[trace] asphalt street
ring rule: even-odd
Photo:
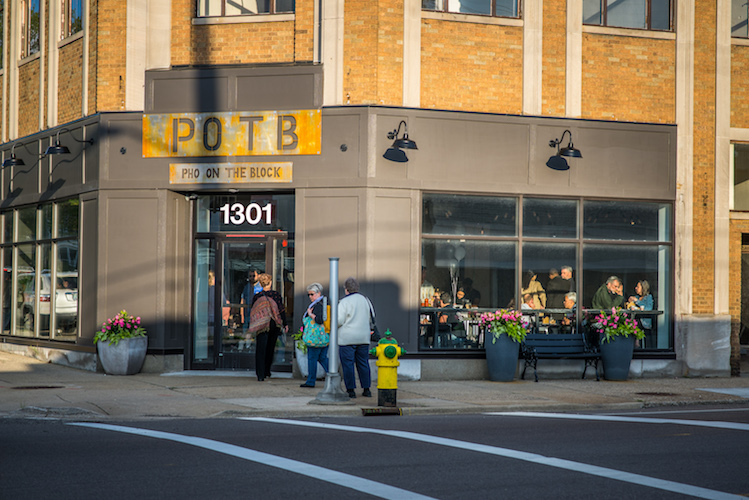
[[[5,419],[0,426],[0,473],[0,498],[76,499],[99,498],[217,498],[236,497],[274,499],[303,498],[535,498],[738,498],[749,493],[749,478],[744,469],[748,458],[749,404],[713,406],[700,405],[637,411],[568,413],[503,412],[498,414],[436,415],[401,417],[335,417],[288,419],[261,417],[90,422],[28,419]]]

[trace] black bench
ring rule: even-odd
[[[597,348],[589,344],[583,333],[528,333],[522,345],[521,350],[525,363],[521,377],[523,380],[527,367],[532,366],[534,370],[535,381],[538,383],[537,366],[538,359],[582,359],[586,362],[582,376],[584,380],[588,366],[594,367],[596,375],[596,380],[600,381],[598,370],[598,362],[600,358],[600,354]]]

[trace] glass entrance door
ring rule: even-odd
[[[217,369],[230,370],[254,370],[255,345],[247,331],[250,307],[256,288],[257,275],[267,272],[273,279],[272,287],[284,297],[288,317],[293,318],[291,293],[293,287],[289,280],[292,270],[287,268],[290,261],[288,257],[288,242],[286,233],[279,232],[270,234],[248,234],[226,236],[211,240],[198,240],[195,293],[193,363],[210,365]],[[291,342],[282,335],[276,348],[275,365],[291,365]]]

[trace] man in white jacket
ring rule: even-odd
[[[339,351],[344,383],[350,398],[355,398],[356,381],[354,371],[354,364],[357,370],[364,397],[371,397],[371,375],[369,365],[369,345],[371,337],[371,325],[370,321],[374,319],[374,311],[370,301],[366,297],[359,293],[359,282],[350,276],[344,283],[346,296],[339,301],[338,312],[338,337]]]

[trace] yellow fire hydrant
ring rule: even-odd
[[[395,407],[397,404],[397,368],[400,364],[398,360],[399,356],[406,353],[405,349],[400,348],[389,329],[385,333],[385,337],[381,339],[376,347],[370,350],[370,353],[377,356],[376,366],[378,367],[378,379],[377,383],[378,393],[378,406]]]

